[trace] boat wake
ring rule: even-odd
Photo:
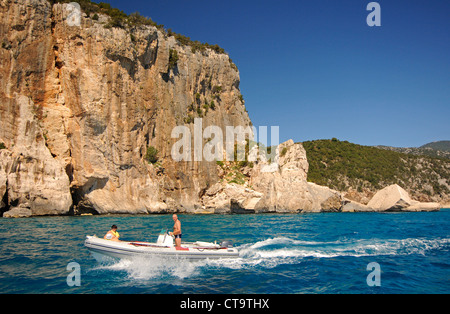
[[[236,259],[209,261],[207,265],[213,265],[237,269],[249,269],[254,267],[273,268],[280,265],[293,264],[298,264],[307,259],[316,258],[325,258],[348,257],[409,255],[413,254],[424,255],[434,250],[446,250],[450,249],[450,239],[446,238],[442,239],[417,239],[413,238],[401,239],[348,239],[329,242],[311,241],[295,240],[284,237],[276,237],[257,242],[253,244],[245,244],[238,247],[240,253],[240,257]]]
[[[424,254],[428,251],[441,248],[449,245],[450,239],[417,239],[413,238],[403,239],[347,239],[330,242],[322,242],[295,240],[283,237],[269,239],[249,245],[244,245],[239,248],[242,257],[246,257],[250,259],[260,259],[309,257],[328,258],[343,256],[351,256],[355,257],[366,256],[389,255],[395,255]]]
[[[413,254],[424,255],[435,250],[450,250],[450,238],[428,239],[415,238],[399,239],[347,239],[330,242],[296,240],[284,237],[276,237],[250,244],[245,244],[237,247],[240,253],[239,257],[234,259],[206,260],[191,262],[178,259],[169,259],[157,256],[147,257],[136,257],[132,259],[105,263],[101,263],[96,269],[116,271],[125,271],[130,278],[140,280],[172,278],[178,278],[182,279],[201,275],[204,270],[220,268],[232,269],[251,269],[255,267],[270,268],[288,264],[299,264],[307,259],[320,258],[353,257],[394,255],[409,255]]]

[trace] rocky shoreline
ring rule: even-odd
[[[154,214],[177,213],[202,214],[249,214],[272,213],[307,213],[330,212],[368,212],[439,211],[441,207],[439,203],[429,203],[412,200],[406,191],[398,185],[391,185],[377,192],[366,205],[347,198],[342,193],[307,181],[308,164],[303,146],[290,140],[278,146],[276,163],[271,163],[265,160],[258,161],[248,173],[247,180],[242,184],[230,183],[222,180],[205,189],[199,199],[198,205],[191,208],[162,206],[155,208],[134,210],[117,208],[116,210],[110,211],[105,209],[114,207],[115,199],[103,198],[99,195],[96,204],[104,204],[104,208],[91,212],[97,214]],[[29,202],[24,202],[3,213],[3,217],[15,218],[42,215],[55,215],[55,209],[61,202],[53,203],[53,197],[49,195],[46,203],[38,208],[39,203]],[[72,210],[57,212],[61,215],[74,214],[86,214],[82,211],[77,212]],[[278,167],[276,171],[264,172],[265,167]],[[10,164],[0,168],[7,169],[12,169],[14,165]],[[59,200],[64,199],[64,193],[61,193]],[[282,150],[285,152],[282,157],[278,152]],[[5,191],[5,186],[0,185],[1,191]],[[37,198],[37,200],[44,199],[44,195]],[[49,190],[55,196],[55,190]],[[45,208],[51,209],[46,213]],[[62,205],[68,207],[67,203]]]

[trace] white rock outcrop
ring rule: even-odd
[[[384,188],[376,193],[366,206],[377,211],[434,211],[440,209],[440,203],[426,203],[412,200],[407,192],[397,184],[395,184]]]

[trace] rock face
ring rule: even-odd
[[[301,212],[338,211],[340,207],[340,197],[338,193],[326,187],[323,187],[307,182],[307,178],[308,164],[305,151],[301,143],[295,143],[291,140],[279,145],[274,162],[278,166],[276,171],[266,171],[271,165],[263,161],[258,163],[253,170],[250,181],[255,190],[263,194],[262,199],[257,203],[255,208],[261,212],[269,211],[278,212]]]
[[[217,183],[207,190],[205,195],[202,199],[203,204],[201,212],[206,213],[255,213],[255,204],[259,202],[263,196],[263,194],[237,184],[225,184]]]
[[[251,174],[250,184],[257,191],[265,195],[256,206],[261,211],[267,211],[298,212],[304,210],[312,210],[312,198],[308,190],[306,179],[308,168],[308,163],[306,157],[306,153],[301,144],[294,144],[292,140],[281,144],[277,149],[276,156],[273,165],[264,161],[258,163],[254,168]],[[275,171],[272,171],[271,167],[275,167]],[[285,149],[283,154],[280,153]]]
[[[52,214],[67,214],[72,204],[69,186],[69,179],[62,164],[58,160],[54,159],[45,145],[44,137],[38,121],[33,113],[34,104],[28,97],[16,94],[11,104],[18,107],[18,113],[15,119],[15,145],[9,150],[0,150],[0,194],[3,199],[3,206],[9,209],[4,216],[9,217]]]
[[[0,2],[0,32],[3,42],[0,51],[1,68],[0,93],[0,143],[4,143],[0,165],[0,189],[3,206],[2,212],[19,206],[29,209],[32,215],[68,213],[72,205],[75,212],[90,211],[101,213],[139,213],[173,211],[193,211],[200,206],[198,194],[217,178],[215,162],[174,162],[170,155],[172,146],[176,140],[171,137],[172,129],[178,125],[185,125],[193,131],[192,119],[196,117],[203,117],[203,129],[209,125],[226,126],[248,126],[250,122],[239,89],[239,73],[227,55],[210,50],[193,52],[190,46],[185,46],[150,25],[131,29],[105,28],[107,16],[100,15],[98,22],[82,14],[80,26],[70,26],[67,20],[70,13],[65,3],[51,6],[47,0],[21,0]],[[158,165],[152,165],[143,159],[150,145],[158,150]],[[177,51],[177,61],[170,60],[172,51]]]
[[[308,163],[306,157],[306,153],[301,143],[295,143],[291,139],[276,148],[276,156],[271,163],[263,158],[257,161],[254,166],[248,174],[248,184],[240,185],[224,182],[216,184],[207,190],[202,199],[204,205],[203,208],[208,212],[266,213],[271,212],[286,213],[340,211],[342,198],[338,192],[312,183],[307,182]]]

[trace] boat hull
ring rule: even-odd
[[[123,259],[130,259],[137,256],[144,257],[158,256],[168,258],[179,258],[192,260],[209,259],[214,259],[235,258],[239,257],[239,251],[235,248],[223,248],[201,247],[190,244],[184,245],[180,248],[164,246],[158,245],[154,243],[138,242],[128,242],[122,241],[118,242],[87,236],[85,242],[85,246],[93,253],[114,258]]]

